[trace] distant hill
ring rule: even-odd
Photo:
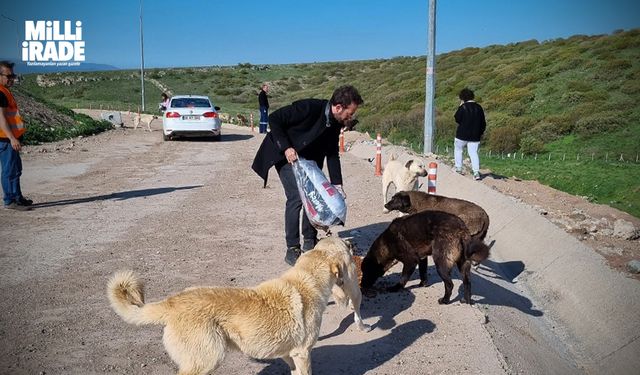
[[[448,145],[455,129],[453,114],[458,104],[457,92],[467,86],[474,90],[478,100],[486,109],[489,129],[484,144],[497,152],[523,151],[529,153],[542,152],[549,143],[571,134],[583,139],[610,135],[632,128],[631,137],[623,134],[616,143],[621,152],[636,153],[640,129],[640,35],[640,28],[607,35],[588,36],[582,35],[540,42],[535,40],[480,48],[469,48],[439,55],[436,59],[436,139],[439,144]],[[363,61],[256,66],[248,63],[230,67],[154,69],[147,70],[146,107],[155,110],[161,92],[159,87],[168,87],[174,94],[195,93],[208,95],[227,112],[254,112],[257,117],[257,93],[262,82],[271,82],[270,101],[274,109],[297,99],[308,97],[328,97],[337,85],[349,83],[359,88],[367,104],[359,112],[361,130],[381,133],[395,142],[406,142],[421,150],[424,111],[425,71],[426,62],[424,56]],[[25,89],[53,102],[71,107],[106,106],[127,108],[139,104],[140,91],[139,72],[135,70],[119,70],[109,72],[48,74],[37,80],[35,75],[28,76],[24,83]]]

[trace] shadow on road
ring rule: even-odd
[[[509,306],[519,310],[524,313],[533,316],[543,316],[543,312],[534,308],[531,300],[495,283],[490,279],[503,279],[512,284],[516,283],[516,278],[524,269],[524,263],[520,261],[505,262],[501,263],[488,259],[481,264],[476,273],[483,276],[482,278],[472,273],[472,292],[475,296],[474,300],[483,304]],[[459,290],[460,295],[463,290]],[[484,297],[479,299],[478,297]]]
[[[340,374],[361,375],[369,372],[374,373],[376,368],[391,360],[425,334],[433,332],[436,325],[429,320],[419,319],[394,327],[386,336],[376,339],[357,344],[345,345],[329,345],[313,349],[311,355],[313,372],[321,374]],[[285,362],[279,359],[274,361],[257,374],[261,375],[284,374],[290,371]]]
[[[356,247],[355,255],[360,255],[364,256],[368,251],[373,241],[389,226],[390,222],[383,222],[375,223],[364,226],[341,231],[337,233],[340,238],[353,238],[352,242]]]
[[[134,190],[114,193],[103,195],[81,198],[70,199],[39,203],[35,203],[32,207],[37,208],[43,208],[47,207],[67,205],[109,200],[123,200],[169,193],[174,191],[198,188],[204,185],[196,185],[194,186],[171,187]]]
[[[377,329],[387,330],[396,326],[395,317],[401,312],[411,307],[415,300],[415,295],[407,290],[403,290],[396,293],[377,293],[375,297],[371,298],[363,297],[363,301],[361,305],[361,314],[366,324],[372,325],[372,329]],[[319,337],[319,341],[331,338],[339,335],[345,332],[354,322],[353,313],[346,315],[337,328],[332,332],[326,335]],[[372,320],[375,317],[380,317],[377,321]]]
[[[209,143],[230,142],[246,140],[256,137],[254,135],[234,134],[222,134],[221,139],[219,140],[215,140],[210,137],[178,137],[172,138],[171,142],[200,142]]]

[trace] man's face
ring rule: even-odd
[[[13,85],[15,78],[14,74],[12,69],[3,66],[1,67],[0,68],[0,84],[1,84],[6,87],[9,87]]]
[[[340,104],[334,106],[333,114],[337,121],[342,124],[345,125],[351,120],[358,108],[358,104],[352,103],[346,107]]]

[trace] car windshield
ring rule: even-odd
[[[208,99],[202,98],[175,98],[177,99],[172,99],[171,104],[171,108],[207,108],[212,106]]]

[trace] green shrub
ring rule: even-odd
[[[447,115],[440,115],[436,117],[435,121],[436,125],[436,131],[435,138],[444,140],[448,140],[453,141],[456,133],[457,125],[453,116]]]
[[[635,79],[631,79],[624,82],[620,87],[620,91],[625,94],[632,95],[637,95],[640,91],[640,80]]]
[[[524,153],[529,155],[533,154],[540,153],[544,150],[544,142],[540,139],[534,136],[530,135],[524,135],[521,139],[519,145],[520,151]]]
[[[495,152],[513,152],[519,148],[520,138],[520,134],[519,130],[511,127],[502,127],[489,130],[487,145],[489,149]]]
[[[619,112],[607,112],[603,113],[595,113],[578,120],[575,126],[575,130],[578,135],[585,137],[590,137],[598,134],[610,132],[616,130],[625,125],[625,121],[623,119],[623,114]]]

